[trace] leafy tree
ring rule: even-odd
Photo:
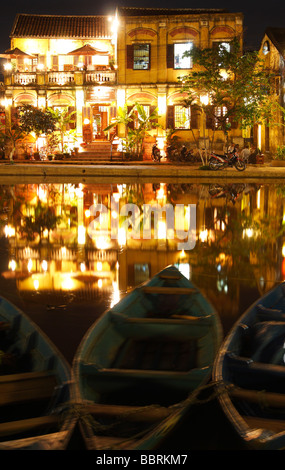
[[[47,110],[51,115],[55,121],[56,125],[56,129],[59,131],[62,151],[64,151],[64,138],[67,133],[67,132],[71,132],[68,129],[70,124],[75,122],[74,117],[76,113],[76,111],[70,113],[68,109],[66,107],[61,110],[57,109],[54,110],[50,108]]]
[[[56,127],[56,119],[52,114],[49,109],[43,111],[31,105],[23,105],[19,108],[18,119],[20,128],[26,133],[36,132],[35,133],[37,137],[43,134],[50,134],[55,131]]]
[[[220,129],[224,132],[226,140],[234,122],[238,123],[242,129],[252,125],[256,122],[267,117],[268,110],[266,103],[271,87],[271,75],[266,69],[257,52],[247,52],[242,55],[238,38],[234,38],[230,43],[230,50],[225,46],[221,45],[217,48],[205,49],[194,47],[184,55],[191,56],[196,69],[188,75],[180,78],[183,92],[188,92],[188,102],[196,102],[212,120],[213,124],[212,129]],[[208,96],[209,104],[201,103],[201,96]],[[225,112],[217,116],[214,108],[222,108]]]
[[[8,148],[9,152],[9,158],[12,163],[13,159],[16,149],[17,142],[25,138],[25,133],[22,128],[17,125],[16,123],[12,122],[10,122],[6,128],[5,131],[0,131],[1,146]]]
[[[125,150],[128,152],[133,152],[137,154],[137,155],[141,155],[143,151],[143,145],[144,139],[148,131],[156,127],[160,127],[157,121],[158,116],[157,109],[148,114],[143,106],[136,102],[134,106],[129,112],[127,105],[122,108],[118,108],[118,113],[115,121],[110,125],[103,130],[107,131],[119,124],[123,124],[126,128],[125,145]],[[128,124],[133,123],[132,129]]]

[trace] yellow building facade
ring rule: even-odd
[[[143,8],[120,8],[118,15],[118,69],[117,102],[120,107],[126,104],[129,108],[137,102],[143,105],[147,108],[156,107],[159,115],[158,123],[162,126],[155,131],[161,148],[165,147],[165,137],[167,129],[174,129],[178,138],[182,142],[187,142],[194,146],[204,146],[206,141],[212,138],[213,129],[204,116],[191,107],[187,108],[184,102],[188,95],[181,93],[181,83],[178,78],[195,71],[190,58],[183,57],[184,52],[188,51],[194,46],[205,48],[210,48],[222,43],[227,45],[235,36],[240,38],[242,49],[243,23],[243,13],[229,13],[224,10],[197,10],[189,9],[175,10]],[[222,131],[215,131],[216,148],[222,148],[224,141]],[[231,132],[236,143],[243,142],[240,131],[236,129]]]
[[[136,103],[142,104],[147,112],[157,108],[159,126],[151,132],[150,141],[157,140],[161,149],[165,149],[167,129],[175,130],[180,142],[186,142],[191,146],[204,147],[213,135],[213,127],[207,123],[207,118],[192,107],[185,107],[185,95],[181,93],[179,78],[195,70],[190,58],[182,55],[194,46],[213,47],[221,43],[226,44],[235,37],[240,37],[242,49],[243,23],[243,13],[230,13],[224,10],[162,9],[119,8],[112,18],[105,16],[67,16],[20,14],[16,17],[11,34],[11,53],[6,54],[5,73],[5,101],[6,118],[10,120],[14,109],[23,104],[29,104],[44,109],[49,107],[55,109],[67,108],[76,115],[75,123],[68,128],[76,135],[77,144],[88,144],[97,140],[111,140],[116,132],[119,138],[126,134],[122,125],[108,132],[103,130],[115,120],[118,108],[126,105],[131,108]],[[215,130],[214,145],[216,149],[223,149],[224,139],[222,132]],[[244,143],[240,129],[233,129],[231,133],[235,143]],[[69,147],[73,145],[67,134],[66,140]]]

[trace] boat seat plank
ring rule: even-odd
[[[83,412],[89,413],[93,415],[105,417],[114,417],[119,419],[123,419],[127,421],[142,422],[153,422],[164,419],[170,415],[171,410],[165,407],[155,406],[145,406],[147,407],[117,405],[101,404],[86,404],[83,408]]]
[[[18,403],[22,403],[35,400],[50,398],[52,395],[57,382],[56,378],[53,374],[44,372],[38,372],[34,373],[25,373],[0,376],[0,404],[1,406]]]
[[[43,427],[54,425],[58,424],[59,420],[58,416],[54,415],[50,415],[48,416],[44,416],[14,421],[0,423],[0,437],[6,436],[10,436],[14,434],[18,434],[32,430],[37,430]]]
[[[283,420],[278,420],[261,418],[257,417],[247,416],[242,416],[242,417],[251,428],[255,428],[259,429],[259,428],[273,431],[277,433],[284,432],[285,430],[285,421]]]
[[[240,387],[233,387],[229,389],[229,393],[232,398],[243,400],[254,403],[258,403],[264,406],[277,407],[285,407],[285,395],[281,393],[267,392],[266,391],[254,390],[245,389]]]
[[[192,294],[197,292],[197,289],[184,287],[172,287],[152,286],[144,286],[140,289],[142,289],[144,293],[151,294],[155,294],[176,295],[187,295]]]
[[[194,316],[179,314],[174,314],[166,318],[164,317],[157,317],[153,316],[145,317],[128,317],[127,315],[117,312],[113,312],[111,316],[112,320],[116,320],[131,324],[155,324],[168,325],[199,324],[206,325],[211,324],[212,320],[212,315],[208,315]]]
[[[182,278],[182,277],[179,273],[177,274],[171,274],[163,273],[159,275],[160,280],[161,279],[168,280],[178,280]]]
[[[233,377],[232,382],[236,383],[237,386],[248,388],[253,387],[260,390],[262,389],[266,389],[271,392],[285,393],[285,367],[280,365],[270,364],[253,361],[251,358],[241,357],[231,353],[227,353],[225,357],[232,375]]]

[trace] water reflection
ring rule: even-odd
[[[225,332],[248,305],[276,283],[282,280],[285,274],[284,213],[284,198],[285,186],[272,184],[261,185],[247,184],[178,184],[172,183],[156,184],[20,184],[0,187],[0,230],[1,234],[0,293],[18,305],[36,321],[52,338],[70,361],[82,336],[95,319],[107,308],[115,304],[128,289],[144,281],[169,264],[175,264],[204,291],[220,313]],[[186,234],[190,223],[189,209],[195,206],[195,247],[189,250],[179,248],[181,240],[177,235],[177,219],[169,228],[165,211],[161,211],[156,220],[152,213],[151,235],[144,238],[142,230],[137,237],[133,229],[130,207],[138,208],[136,222],[141,230],[143,223],[143,208],[147,205],[153,207],[183,207],[182,224]]]

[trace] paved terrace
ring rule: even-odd
[[[285,167],[277,167],[270,163],[258,165],[248,165],[245,171],[240,172],[233,168],[228,168],[216,171],[206,170],[202,170],[200,166],[196,166],[185,163],[177,163],[177,164],[162,162],[158,164],[149,161],[137,162],[106,162],[95,163],[91,162],[85,163],[73,161],[33,162],[16,161],[11,163],[8,160],[0,161],[0,182],[3,184],[8,184],[32,181],[49,182],[74,181],[87,183],[88,181],[109,182],[134,182],[138,180],[153,181],[160,182],[174,179],[182,182],[186,180],[196,180],[200,182],[224,181],[225,182],[252,182],[257,181],[268,182],[277,180],[285,183]]]

